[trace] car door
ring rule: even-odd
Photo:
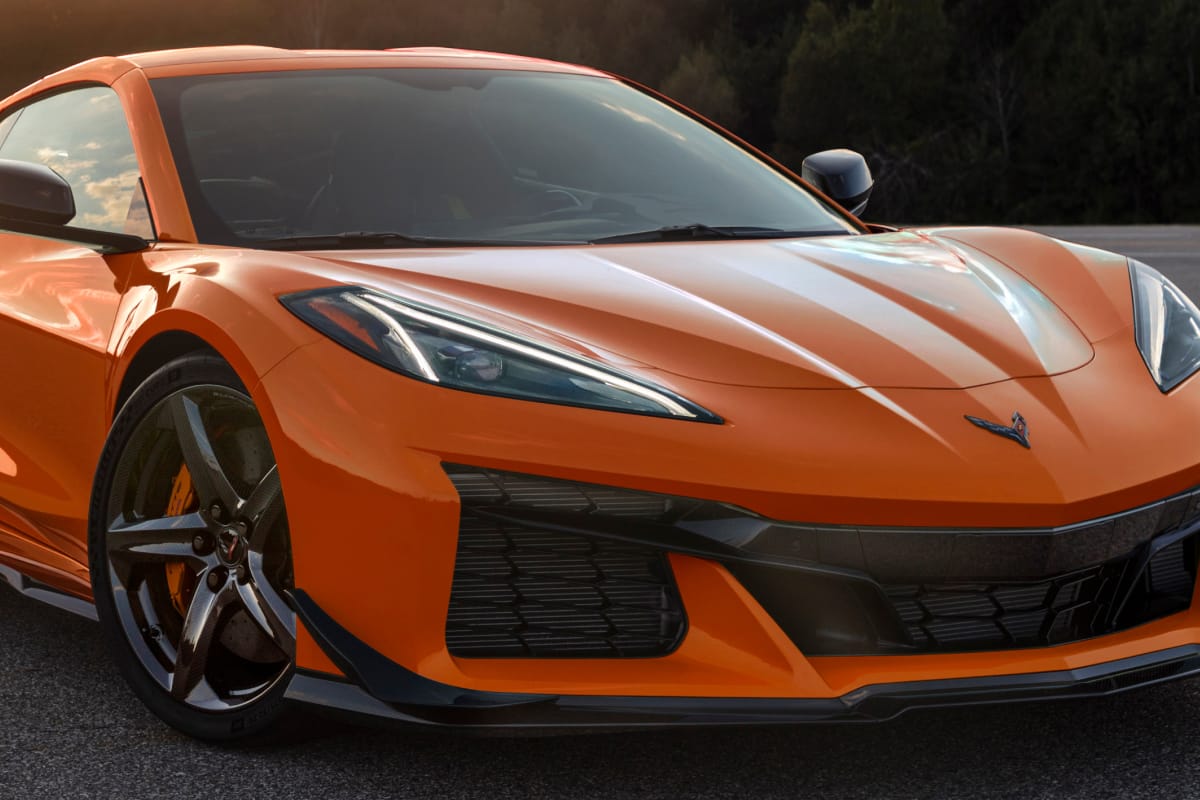
[[[105,256],[78,244],[0,231],[0,561],[33,576],[87,591],[86,520],[93,473],[107,430],[103,391],[111,362],[107,354],[122,288],[139,255]],[[117,94],[107,86],[83,85],[39,97],[0,120],[0,158],[44,164],[58,172],[72,186],[77,212],[70,226],[153,237],[140,180],[140,172],[125,115]]]

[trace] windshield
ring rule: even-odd
[[[783,174],[694,119],[619,81],[599,77],[523,71],[398,68],[276,72],[155,79],[153,85],[199,240],[219,244],[253,244],[364,232],[399,234],[417,239],[492,244],[593,242],[670,227],[691,232],[721,228],[723,236],[801,235],[856,232],[854,225]],[[359,237],[366,247],[380,238]]]

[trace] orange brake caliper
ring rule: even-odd
[[[166,579],[173,605],[181,616],[186,617],[191,594],[194,588],[194,576],[184,562],[167,562],[165,566]],[[182,464],[173,482],[172,489],[165,514],[167,516],[179,516],[195,505],[196,497],[191,477],[186,464]]]

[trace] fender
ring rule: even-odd
[[[108,349],[113,359],[105,396],[111,422],[117,412],[118,394],[134,359],[150,341],[165,333],[182,332],[200,338],[230,363],[246,386],[253,389],[263,374],[294,350],[321,337],[275,301],[275,293],[311,288],[323,281],[261,258],[251,259],[239,249],[197,251],[194,246],[161,245],[142,255],[143,266],[134,270],[122,300]],[[279,261],[293,260],[281,253]]]

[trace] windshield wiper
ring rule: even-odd
[[[358,231],[333,234],[304,235],[249,241],[255,247],[273,250],[311,250],[366,249],[399,247],[406,248],[439,248],[502,246],[514,247],[527,246],[541,246],[563,243],[505,240],[477,240],[431,237],[393,232]]]
[[[603,237],[591,240],[589,244],[610,244],[673,241],[729,239],[792,238],[843,234],[848,232],[839,230],[821,231],[791,231],[774,228],[746,226],[712,226],[704,224],[688,224],[690,225],[667,226],[650,230]]]

